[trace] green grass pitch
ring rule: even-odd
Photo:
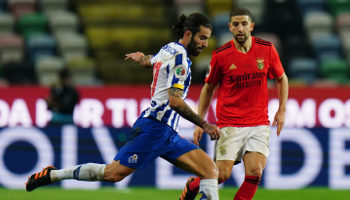
[[[3,200],[177,200],[181,192],[180,190],[163,190],[152,188],[130,188],[121,190],[114,188],[106,187],[96,190],[66,190],[56,187],[44,187],[31,192],[27,192],[23,190],[13,190],[0,188],[0,199]],[[270,190],[259,188],[253,200],[350,200],[350,190],[333,190],[326,188],[308,188],[297,190]],[[232,200],[237,188],[232,188],[226,187],[220,189],[220,200]]]

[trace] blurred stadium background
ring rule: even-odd
[[[28,84],[49,85],[53,80],[57,71],[64,66],[68,66],[75,75],[75,83],[81,85],[111,84],[120,83],[149,83],[151,79],[151,74],[135,66],[132,62],[123,62],[125,53],[139,50],[151,54],[155,53],[160,47],[173,38],[170,28],[172,24],[181,13],[199,12],[207,14],[211,19],[214,25],[214,34],[210,41],[210,46],[203,55],[195,59],[194,83],[202,83],[212,50],[229,40],[232,36],[227,27],[228,15],[232,7],[246,7],[252,11],[256,24],[254,35],[273,42],[279,52],[284,66],[291,81],[301,84],[320,84],[325,82],[329,84],[345,84],[349,82],[350,42],[350,4],[348,0],[193,0],[137,0],[133,1],[117,0],[0,0],[0,51],[1,65],[0,76],[3,84]],[[133,73],[136,69],[140,73]]]
[[[287,107],[286,127],[281,138],[271,137],[272,153],[261,184],[265,189],[286,189],[290,190],[317,187],[327,190],[343,190],[340,196],[332,199],[346,199],[350,194],[350,6],[350,0],[132,0],[0,0],[0,188],[24,190],[24,183],[28,175],[50,164],[62,168],[86,162],[110,162],[119,148],[125,143],[126,134],[139,113],[149,102],[149,85],[152,80],[152,72],[141,68],[132,62],[123,60],[126,52],[141,51],[147,54],[154,54],[161,46],[174,39],[170,27],[180,14],[199,12],[204,13],[213,21],[214,29],[207,49],[193,60],[193,85],[187,102],[195,109],[212,51],[232,38],[227,26],[229,11],[234,7],[244,7],[250,9],[256,23],[253,35],[272,42],[276,46],[290,81],[290,96]],[[181,189],[189,175],[159,159],[119,184],[80,183],[65,181],[58,186],[68,189],[95,189],[105,185],[120,188],[139,186],[160,189]],[[49,86],[58,81],[58,73],[64,66],[70,70],[81,97],[74,113],[74,125],[47,126],[51,116],[43,99],[49,95]],[[233,176],[224,186],[238,186],[242,179],[242,165],[234,170]],[[270,89],[269,114],[272,118],[278,102],[276,89]],[[184,120],[180,122],[182,135],[191,138],[193,126]],[[213,144],[205,137],[200,146],[213,156]],[[209,113],[208,119],[214,122],[214,106]],[[11,199],[21,199],[14,196],[5,196]],[[317,199],[330,199],[325,196]],[[315,199],[307,195],[307,199]]]

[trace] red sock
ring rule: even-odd
[[[245,176],[245,179],[243,183],[236,194],[234,198],[234,200],[252,200],[257,190],[259,182],[260,182],[260,177],[252,176]]]
[[[200,179],[201,178],[197,177],[194,179],[195,180],[191,182],[189,186],[190,191],[194,191],[198,193],[199,191]]]

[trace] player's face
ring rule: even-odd
[[[208,28],[203,26],[200,26],[200,31],[199,31],[193,36],[192,37],[187,49],[189,54],[194,56],[198,56],[202,51],[202,50],[208,46],[208,40],[211,35],[212,30]]]
[[[240,16],[235,16],[231,17],[231,20],[229,24],[228,23],[230,31],[232,32],[235,39],[235,40],[241,44],[244,44],[251,35],[251,33],[254,27],[254,21],[253,23],[249,17],[250,16],[242,15],[238,15]]]

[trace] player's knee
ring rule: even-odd
[[[214,163],[211,167],[207,167],[207,168],[201,176],[202,177],[206,179],[217,179],[219,174],[217,167],[216,167]]]
[[[231,174],[231,170],[225,169],[220,169],[219,176],[219,181],[221,182],[225,181],[230,178]]]
[[[118,182],[124,179],[126,177],[117,175],[111,175],[105,174],[104,179],[104,181],[109,182],[114,182],[112,183]]]
[[[118,171],[115,170],[115,168],[111,168],[108,164],[105,170],[103,180],[107,182],[118,182],[124,179],[127,175],[124,175]]]
[[[211,177],[214,179],[218,179],[219,173],[219,172],[218,168],[214,165],[211,170]]]
[[[254,168],[250,170],[247,172],[247,175],[252,176],[261,177],[262,176],[262,172],[263,170],[259,168]]]

